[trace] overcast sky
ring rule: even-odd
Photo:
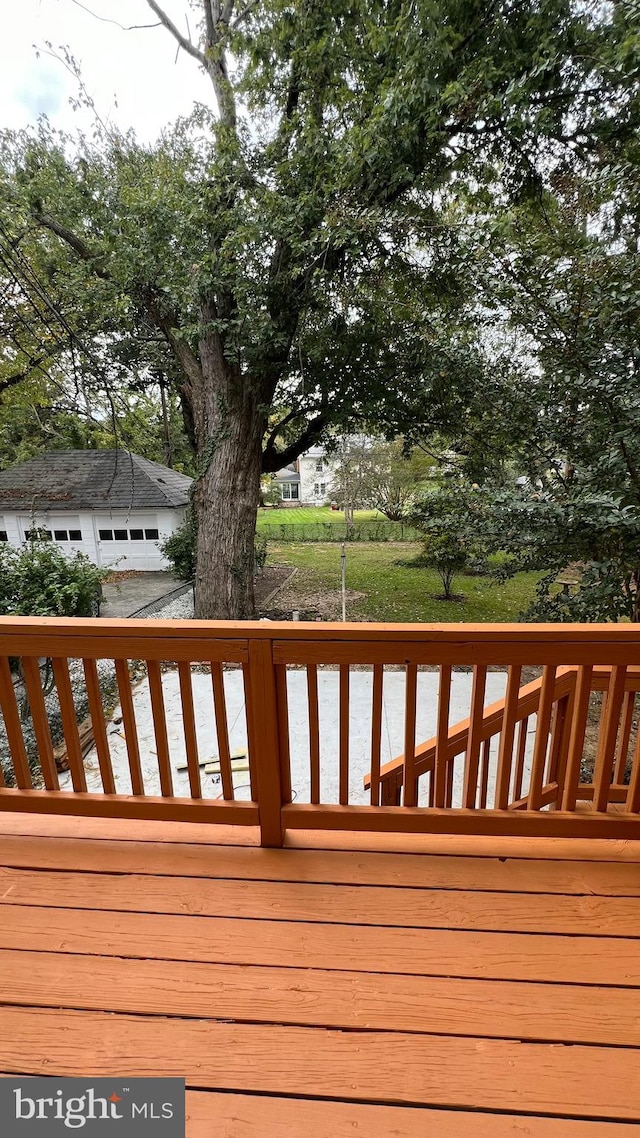
[[[104,18],[101,22],[72,0],[4,0],[0,49],[0,127],[25,127],[45,112],[53,124],[68,131],[88,128],[91,120],[86,112],[74,112],[69,101],[77,93],[77,84],[61,63],[47,55],[46,40],[56,49],[65,44],[81,65],[83,78],[102,118],[124,129],[133,127],[142,142],[155,139],[164,125],[190,110],[195,99],[213,106],[211,87],[195,60],[180,52],[176,61],[176,43],[164,28],[124,31],[105,20],[114,20],[125,25],[153,23],[155,18],[144,0],[86,0],[85,7]],[[181,30],[186,31],[187,0],[166,0],[164,7]]]

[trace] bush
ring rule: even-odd
[[[483,520],[483,499],[474,487],[461,482],[451,482],[425,495],[414,503],[408,519],[423,532],[425,539],[421,561],[427,567],[437,571],[442,583],[444,600],[454,600],[453,583],[455,576],[465,572],[486,571],[488,550],[482,540]]]
[[[196,569],[197,526],[193,510],[188,510],[182,526],[160,544],[160,548],[163,554],[171,564],[174,572],[179,580],[191,582],[194,578]]]
[[[52,542],[36,536],[18,549],[5,543],[0,546],[0,615],[85,617],[97,614],[101,593],[101,582],[110,574],[96,566],[84,555],[79,553],[69,558]]]

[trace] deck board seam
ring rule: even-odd
[[[335,972],[353,977],[354,981],[364,976],[379,977],[404,977],[418,980],[455,981],[468,981],[478,984],[513,984],[585,989],[585,998],[594,991],[623,990],[634,992],[640,990],[640,976],[637,983],[608,983],[534,978],[515,978],[511,976],[485,976],[456,972],[417,972],[398,970],[365,969],[359,970],[338,967],[235,960],[202,960],[189,957],[161,956],[150,957],[134,953],[89,951],[62,947],[48,948],[36,948],[6,947],[2,944],[0,935],[0,960],[4,952],[58,956],[67,955],[107,960],[147,961],[157,964],[181,964],[207,966],[218,968],[269,969],[293,972],[330,974]],[[0,1004],[14,1002],[4,1000],[0,993]]]
[[[302,1021],[274,1019],[253,1019],[242,1017],[203,1015],[196,1014],[104,1009],[66,1004],[46,1004],[9,1001],[0,994],[0,1007],[31,1012],[57,1012],[63,1016],[69,1013],[79,1016],[88,1015],[109,1017],[109,1019],[161,1020],[168,1023],[186,1021],[191,1023],[219,1025],[236,1025],[245,1027],[294,1029],[300,1031],[327,1033],[355,1036],[370,1035],[411,1037],[417,1039],[476,1040],[480,1042],[502,1042],[536,1048],[578,1047],[582,1049],[622,1051],[633,1053],[640,1052],[640,1044],[576,1040],[565,1040],[561,1042],[556,1038],[517,1036],[444,1031],[362,1026],[313,1023]]]
[[[488,934],[524,936],[551,936],[615,940],[640,940],[640,930],[637,936],[592,930],[581,932],[563,930],[496,928],[472,925],[418,925],[345,921],[307,920],[290,916],[280,917],[273,914],[262,916],[252,914],[242,915],[230,913],[184,913],[173,910],[164,910],[136,908],[122,909],[107,907],[96,908],[89,905],[85,907],[38,904],[29,901],[11,900],[6,897],[0,897],[0,912],[3,905],[11,908],[34,907],[61,912],[110,912],[125,915],[188,917],[245,921],[268,921],[280,924],[308,925],[311,929],[315,926],[328,924],[344,928],[389,929],[405,929],[417,932],[439,931],[444,932],[467,932],[475,934]]]

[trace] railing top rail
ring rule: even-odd
[[[117,618],[13,617],[0,616],[0,637],[39,635],[48,632],[81,637],[97,633],[102,637],[121,636],[124,630],[131,638],[152,639],[164,635],[196,640],[219,638],[228,640],[267,639],[313,642],[340,641],[381,642],[409,642],[468,646],[471,653],[476,645],[523,643],[532,646],[558,644],[570,646],[588,645],[606,648],[610,645],[637,646],[640,660],[640,625],[584,624],[529,624],[515,623],[475,624],[469,623],[421,624],[417,623],[228,621],[168,620]]]

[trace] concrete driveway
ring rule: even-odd
[[[148,572],[139,572],[121,579],[114,577],[113,581],[103,584],[103,599],[100,610],[100,616],[107,618],[128,617],[144,606],[158,599],[175,588],[179,583],[172,573],[164,571],[150,571]]]

